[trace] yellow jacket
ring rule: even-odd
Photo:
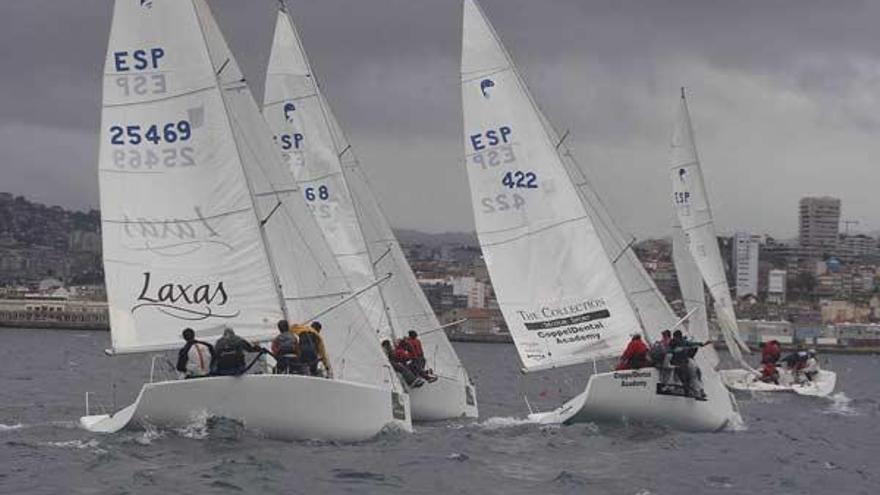
[[[309,333],[313,335],[317,344],[318,357],[323,364],[326,370],[330,371],[332,369],[326,351],[323,340],[318,332],[309,326],[301,324],[295,324],[289,329],[298,337],[305,333]]]

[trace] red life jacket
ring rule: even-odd
[[[412,357],[415,358],[423,358],[424,356],[421,341],[417,338],[407,338],[406,341],[409,345],[411,349]]]

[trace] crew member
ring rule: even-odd
[[[243,374],[247,371],[247,367],[245,363],[245,352],[261,352],[262,350],[259,345],[251,343],[236,335],[232,328],[227,327],[224,331],[223,336],[215,343],[215,350],[214,375],[227,376],[231,375],[236,376]]]
[[[289,330],[289,323],[285,320],[279,320],[277,326],[279,333],[273,340],[271,346],[271,351],[276,361],[275,372],[279,374],[302,374],[303,372],[300,362],[297,355],[298,337]]]
[[[408,332],[408,337],[404,339],[404,343],[408,346],[408,350],[411,359],[410,363],[414,372],[429,382],[437,381],[437,377],[433,374],[433,370],[426,369],[426,361],[423,350],[422,344],[415,329]]]
[[[808,356],[803,368],[803,372],[805,377],[811,382],[815,380],[818,375],[819,371],[819,365],[818,361],[816,357],[816,353],[815,349],[810,349],[808,352]]]
[[[708,344],[711,342],[701,343],[691,341],[685,337],[680,330],[676,330],[670,343],[671,355],[672,353],[671,364],[675,366],[676,374],[684,387],[686,395],[699,400],[707,400],[703,389],[700,369],[695,363],[693,359],[700,347]]]
[[[652,344],[649,353],[649,357],[652,363],[659,371],[660,383],[666,383],[670,381],[672,371],[671,362],[670,344],[672,337],[672,332],[667,329],[662,331],[661,338]]]
[[[624,351],[620,358],[616,369],[620,370],[637,369],[645,367],[649,365],[648,352],[649,351],[640,334],[633,334],[631,340]]]
[[[318,367],[319,362],[323,363],[327,379],[333,377],[332,368],[325,347],[323,340],[320,334],[322,327],[321,323],[317,321],[313,321],[309,326],[301,325],[295,325],[292,330],[299,340],[298,355],[301,364],[306,367],[307,373],[312,376],[321,376]]]
[[[407,364],[409,356],[405,349],[399,346],[396,348],[392,346],[391,341],[386,339],[380,343],[393,369],[401,375],[406,385],[417,388],[423,385],[424,381],[414,373]]]
[[[191,328],[187,328],[182,331],[182,336],[186,343],[179,351],[176,368],[179,372],[183,373],[185,378],[196,378],[210,375],[211,366],[214,356],[214,349],[211,344],[201,341],[195,339],[195,331]]]
[[[760,381],[767,383],[771,383],[779,385],[779,373],[774,361],[773,363],[768,361],[763,363],[761,371]]]
[[[766,343],[762,343],[762,350],[761,363],[777,363],[781,356],[781,349],[780,345],[778,341],[774,339]]]

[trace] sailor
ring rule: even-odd
[[[649,349],[642,339],[641,334],[635,333],[632,336],[630,341],[620,358],[616,370],[622,370],[637,369],[645,367],[649,365],[648,353]]]
[[[214,370],[212,374],[222,376],[235,376],[244,374],[247,370],[245,359],[245,352],[261,352],[262,350],[259,345],[251,343],[236,335],[233,329],[227,326],[224,331],[222,337],[215,343],[215,353]]]
[[[407,365],[409,358],[408,353],[401,347],[393,347],[391,341],[386,339],[380,343],[393,369],[402,376],[403,380],[408,386],[417,388],[423,385],[424,381],[414,373]]]
[[[661,338],[652,344],[649,353],[649,358],[651,362],[660,372],[660,383],[667,383],[671,377],[672,368],[671,363],[670,343],[672,338],[672,334],[670,330],[666,329],[661,332]]]
[[[214,348],[208,343],[201,341],[195,339],[195,331],[191,328],[187,328],[182,331],[182,336],[186,343],[179,351],[176,369],[183,374],[185,378],[196,378],[210,375],[211,366],[214,356]]]
[[[778,341],[774,339],[766,343],[761,343],[762,354],[761,359],[761,363],[774,363],[778,362],[781,356],[781,350],[780,345]]]
[[[765,383],[779,384],[779,373],[774,361],[773,363],[768,361],[763,363],[759,380]]]
[[[289,323],[285,320],[279,320],[277,326],[279,333],[273,340],[271,346],[271,351],[276,361],[275,372],[279,374],[303,374],[297,354],[298,337],[289,330]]]
[[[686,395],[701,400],[707,400],[703,389],[700,369],[695,363],[693,359],[700,347],[708,344],[711,342],[701,343],[691,341],[685,337],[680,330],[676,330],[670,343],[671,355],[672,353],[671,363],[675,368],[676,375],[679,379],[684,387]]]
[[[299,338],[298,353],[297,353],[301,364],[305,367],[306,374],[313,376],[321,376],[318,367],[319,362],[323,363],[326,378],[332,378],[333,376],[330,360],[327,355],[324,343],[320,333],[322,327],[321,323],[317,321],[313,321],[309,326],[298,324],[293,327],[292,332]]]
[[[415,330],[410,330],[407,337],[404,341],[411,358],[410,364],[414,372],[429,382],[437,381],[437,377],[433,374],[433,370],[426,369],[426,361],[423,350],[422,344]]]
[[[819,365],[818,361],[816,357],[816,353],[815,349],[810,349],[808,352],[808,356],[803,368],[803,372],[806,378],[810,381],[814,381],[817,376],[819,372]]]
[[[798,350],[787,355],[782,360],[786,367],[791,373],[795,382],[799,384],[802,380],[802,376],[801,374],[807,363],[809,356],[808,352],[803,350]]]

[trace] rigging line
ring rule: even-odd
[[[282,202],[278,199],[275,206],[263,220],[261,220],[260,225],[261,227],[265,225],[268,221],[274,214],[282,205]]]

